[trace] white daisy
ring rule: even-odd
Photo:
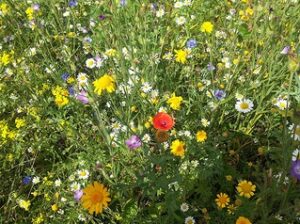
[[[90,59],[87,59],[85,63],[86,63],[86,67],[91,69],[95,67],[96,65],[96,61],[92,58],[88,58]]]
[[[141,88],[144,93],[147,93],[151,91],[152,90],[152,86],[147,82],[145,82],[143,83]]]
[[[163,8],[159,8],[161,9],[157,10],[156,15],[156,17],[160,18],[164,16],[165,12]]]
[[[61,186],[61,182],[62,183],[60,179],[57,179],[57,181],[56,179],[54,183],[55,185],[57,187]]]
[[[210,123],[207,119],[203,118],[201,119],[201,123],[204,127],[208,127],[210,124]]]
[[[187,212],[189,209],[189,207],[187,203],[182,203],[180,207],[181,211],[183,212]]]
[[[86,73],[79,73],[77,77],[77,79],[79,86],[83,86],[87,84],[88,80],[87,75]]]
[[[174,4],[174,8],[180,8],[184,6],[183,2],[177,2]]]
[[[254,105],[252,101],[248,99],[241,99],[243,100],[238,100],[235,105],[235,109],[240,112],[245,113],[247,113],[251,111],[252,109],[253,111],[253,107]]]
[[[80,184],[76,182],[73,182],[70,186],[70,190],[74,192],[78,190],[80,190]]]
[[[190,217],[185,218],[185,224],[195,224],[195,221],[193,217],[189,216]]]
[[[287,109],[288,105],[288,103],[286,99],[284,99],[278,98],[276,103],[274,105],[278,107],[280,110],[284,110]]]
[[[186,18],[183,16],[179,16],[181,17],[177,17],[175,20],[176,24],[178,25],[182,25],[186,23]]]
[[[77,173],[79,179],[87,179],[89,176],[89,171],[87,170],[78,170]]]
[[[38,184],[40,182],[40,178],[38,177],[34,177],[32,180],[33,185],[34,184]]]

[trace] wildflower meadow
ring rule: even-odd
[[[248,224],[300,224],[300,0],[46,0],[0,0],[0,223],[7,224]]]

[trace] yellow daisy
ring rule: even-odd
[[[94,183],[89,185],[85,188],[83,190],[83,195],[81,198],[82,206],[89,211],[90,214],[96,213],[97,214],[102,213],[103,209],[107,207],[108,207],[108,202],[112,201],[111,200],[109,196],[109,193],[104,185],[96,181]]]
[[[105,90],[109,93],[113,93],[111,92],[115,91],[115,79],[111,76],[107,74],[106,74],[101,77],[93,82],[94,88],[95,88],[94,91],[96,94],[101,95],[104,90],[105,92]]]
[[[175,155],[176,156],[178,156],[183,157],[185,152],[184,145],[185,147],[185,143],[179,140],[174,140],[176,141],[173,141],[170,148],[171,148],[171,153]]]
[[[204,142],[207,138],[207,133],[203,130],[201,130],[196,133],[196,138],[197,142]]]
[[[229,204],[230,200],[229,196],[225,193],[219,193],[221,194],[217,194],[217,198],[215,200],[216,203],[219,208],[223,208],[227,206]]]
[[[242,180],[244,181],[239,181],[239,183],[237,187],[236,188],[239,193],[240,196],[245,196],[243,197],[249,198],[253,196],[256,189],[256,186],[250,181]]]

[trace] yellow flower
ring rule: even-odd
[[[212,32],[214,27],[212,23],[207,21],[203,23],[202,22],[201,29],[200,27],[201,32],[207,33],[211,33]]]
[[[68,98],[60,95],[55,98],[55,103],[60,107],[61,107],[69,103],[69,102]]]
[[[225,177],[227,181],[232,181],[232,176],[230,175],[226,175]]]
[[[85,209],[89,210],[89,213],[92,214],[95,212],[97,214],[102,213],[103,209],[107,207],[108,207],[108,202],[112,201],[109,197],[109,194],[107,190],[104,185],[100,183],[95,181],[94,183],[89,185],[85,188],[83,190],[83,195],[81,198],[82,205]]]
[[[103,94],[102,93],[102,91],[106,90],[107,92],[112,93],[114,90],[115,92],[115,79],[111,76],[107,74],[104,74],[103,76],[93,82],[94,88],[95,86],[94,92],[99,95]]]
[[[249,219],[246,218],[242,216],[241,216],[236,220],[236,224],[252,224]]]
[[[229,206],[228,204],[227,210],[228,214],[234,214],[234,213],[237,208],[234,204],[230,204]]]
[[[249,198],[254,195],[254,192],[256,188],[256,186],[250,181],[242,180],[244,181],[239,181],[239,183],[237,187],[236,188],[239,193],[240,196],[245,196],[243,197]]]
[[[185,147],[185,143],[179,140],[174,140],[176,141],[173,141],[170,148],[171,148],[171,153],[176,156],[183,157],[185,152],[184,145]]]
[[[181,50],[175,50],[176,55],[175,56],[175,60],[180,63],[185,64],[187,60],[188,52],[189,51],[185,50],[179,49]]]
[[[32,7],[28,7],[25,12],[27,16],[27,17],[29,20],[33,20],[35,18],[33,17],[34,9]]]
[[[52,211],[56,212],[58,209],[58,208],[57,204],[53,204],[51,207]]]
[[[24,209],[24,210],[29,211],[29,208],[31,204],[29,200],[25,200],[21,199],[18,201],[19,206]]]
[[[105,55],[107,55],[109,57],[114,57],[116,54],[116,50],[114,49],[108,49],[107,51],[106,49]]]
[[[32,219],[32,224],[39,224],[43,222],[44,221],[44,217],[43,214],[40,213],[38,217]]]
[[[20,128],[24,126],[25,126],[26,122],[25,123],[25,119],[17,118],[15,120],[16,128]]]
[[[12,54],[10,54],[4,51],[2,54],[2,56],[0,58],[0,64],[7,65],[12,62],[13,59]]]
[[[215,200],[216,203],[219,208],[223,208],[227,206],[229,204],[230,200],[230,199],[226,193],[219,193],[221,194],[217,194],[217,198]]]
[[[2,14],[2,15],[6,15],[8,13],[9,9],[8,5],[5,3],[1,3],[0,6],[0,10]]]
[[[196,133],[196,138],[197,142],[204,142],[207,138],[207,133],[203,130],[201,130]]]
[[[171,97],[172,98],[169,98],[167,102],[170,106],[172,109],[176,110],[180,110],[181,104],[183,100],[183,99],[180,95],[179,97],[174,94],[176,93],[173,93]]]

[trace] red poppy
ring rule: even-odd
[[[163,112],[160,112],[156,114],[153,119],[153,125],[155,129],[166,131],[171,130],[175,123],[172,117],[168,114]]]

